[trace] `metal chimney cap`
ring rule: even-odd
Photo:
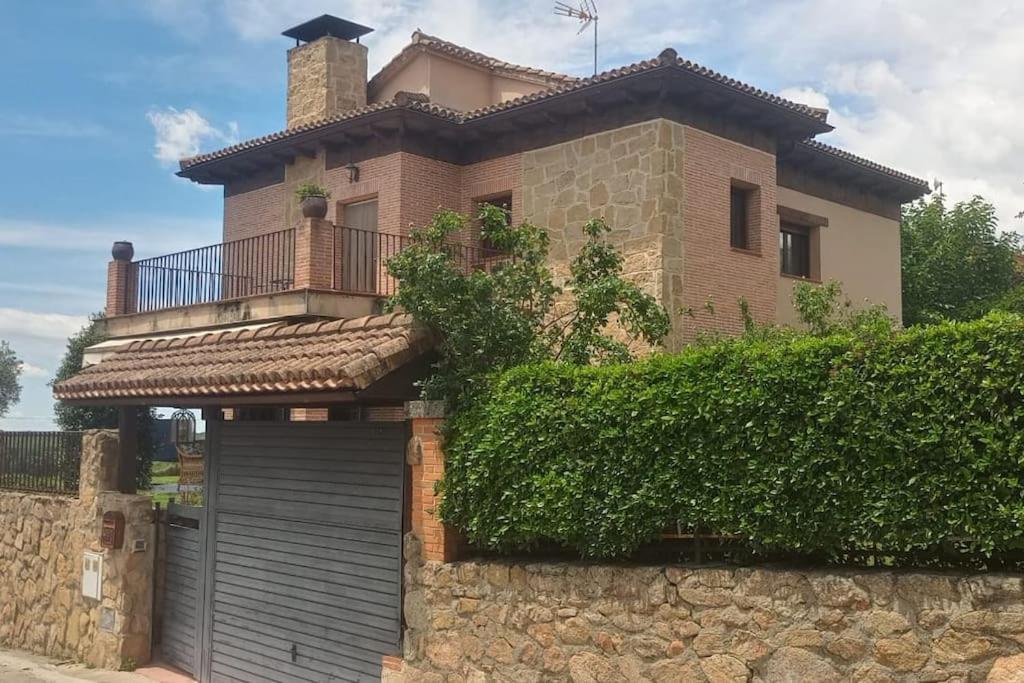
[[[325,36],[329,36],[346,40],[357,40],[362,36],[370,33],[374,29],[330,15],[325,14],[282,32],[282,36],[293,38],[298,42],[310,42]]]

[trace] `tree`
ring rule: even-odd
[[[905,208],[901,224],[903,295],[903,317],[906,324],[928,323],[943,319],[964,320],[981,316],[1014,285],[1015,274],[1014,256],[1017,244],[1015,236],[1009,233],[998,234],[996,212],[992,204],[977,196],[968,201],[959,202],[948,208],[943,194],[937,192],[932,198],[919,201]]]
[[[118,425],[118,409],[113,407],[82,406],[59,402],[55,405],[55,419],[62,430],[75,431],[94,429],[115,429]],[[97,323],[103,318],[102,314],[94,314],[87,325],[69,338],[67,348],[52,384],[71,378],[81,370],[85,349],[105,340],[101,328]],[[136,484],[138,490],[148,490],[150,486],[150,473],[154,449],[153,411],[148,408],[138,408],[138,433],[139,437]]]
[[[653,346],[666,336],[670,328],[668,313],[649,295],[621,276],[623,257],[605,240],[610,228],[600,219],[591,220],[583,227],[586,241],[580,253],[570,264],[570,275],[564,290],[556,285],[548,261],[549,240],[546,231],[529,223],[513,226],[502,208],[484,204],[478,217],[483,238],[503,254],[487,267],[466,267],[461,250],[450,238],[464,229],[468,218],[447,209],[436,213],[430,224],[413,233],[411,246],[388,261],[389,271],[400,283],[397,293],[389,302],[389,309],[402,308],[433,331],[437,339],[440,361],[422,389],[425,398],[445,398],[453,404],[476,388],[485,374],[521,364],[550,359],[579,364],[622,361],[631,357],[626,340],[608,335],[608,322],[615,317],[628,340],[641,340]]]
[[[21,392],[19,379],[22,372],[22,364],[6,341],[0,339],[0,417],[4,416],[11,407],[19,401]]]

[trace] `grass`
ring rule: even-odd
[[[151,484],[154,486],[161,485],[174,485],[178,483],[179,477],[177,463],[169,462],[154,462],[152,468]],[[156,493],[148,492],[155,507],[158,502],[165,509],[172,498],[176,499],[180,497],[176,491],[165,493]]]

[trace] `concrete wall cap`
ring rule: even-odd
[[[446,413],[445,406],[445,402],[440,400],[420,400],[406,402],[406,416],[408,419],[425,418],[444,418]]]

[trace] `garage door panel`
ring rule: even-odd
[[[379,680],[381,656],[399,653],[401,622],[401,557],[405,431],[403,425],[354,423],[228,423],[220,423],[215,496],[215,557],[212,568],[211,665],[214,680],[244,677],[249,681]]]
[[[384,528],[396,531],[401,529],[400,507],[394,511],[385,511],[369,510],[343,506],[326,502],[322,504],[304,503],[300,501],[282,501],[236,495],[228,497],[223,503],[223,510],[252,515],[264,514],[279,519],[288,519],[301,521],[314,520],[337,525],[364,528]]]
[[[286,522],[288,529],[279,529],[257,523],[225,521],[230,515],[225,515],[217,524],[224,532],[242,538],[265,539],[269,541],[292,543],[299,547],[323,548],[358,554],[362,556],[372,556],[392,559],[396,558],[396,542],[400,540],[393,532],[381,532],[370,530],[313,525],[292,521]],[[235,519],[248,520],[245,516],[236,516]]]
[[[234,623],[225,622],[221,624],[221,630],[226,636],[234,637],[259,644],[265,653],[273,653],[282,641],[298,643],[295,653],[300,664],[305,660],[321,662],[328,665],[350,667],[361,672],[372,667],[379,667],[380,662],[362,649],[302,633],[283,630],[272,625],[259,625],[255,629],[237,622]],[[286,660],[290,660],[290,650],[279,653]]]
[[[236,562],[244,565],[257,566],[247,562],[239,562],[238,558],[250,558],[288,565],[288,574],[291,574],[291,566],[302,567],[308,565],[321,568],[326,567],[328,572],[351,576],[357,581],[363,578],[372,578],[392,584],[396,579],[393,572],[394,558],[383,557],[375,555],[366,555],[350,552],[270,540],[261,548],[245,537],[234,537],[231,543],[225,543],[223,550],[226,556],[234,556]],[[258,566],[267,567],[266,563]]]
[[[395,512],[401,509],[401,495],[393,496],[389,499],[376,497],[369,494],[377,493],[377,488],[365,495],[342,491],[340,484],[335,492],[327,490],[305,490],[295,482],[283,483],[264,480],[258,485],[232,484],[223,486],[219,491],[226,508],[230,509],[232,499],[236,497],[247,499],[256,498],[268,504],[297,504],[301,506],[310,505],[309,511],[315,515],[325,507],[342,508],[355,514],[363,511],[372,512]],[[296,515],[300,520],[308,517]],[[311,519],[321,519],[318,515]]]
[[[306,586],[297,581],[286,584],[271,580],[261,579],[260,591],[252,591],[237,581],[248,579],[239,574],[235,575],[231,574],[228,568],[224,568],[223,582],[217,585],[226,594],[253,597],[266,596],[266,601],[270,604],[303,608],[304,604],[309,603],[338,613],[353,614],[352,619],[385,631],[389,630],[396,615],[391,607],[372,600],[364,600],[334,591],[324,591],[322,585]]]

